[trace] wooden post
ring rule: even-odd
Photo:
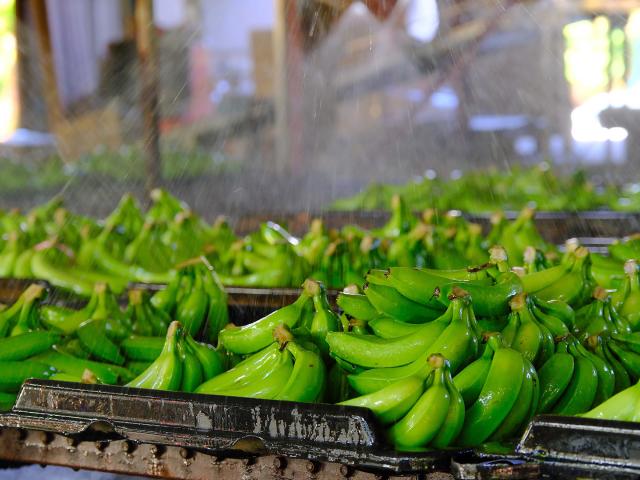
[[[146,177],[145,186],[148,194],[154,188],[158,186],[161,180],[161,162],[159,140],[158,74],[158,70],[151,0],[136,0],[134,13],[136,30],[136,40],[141,79],[141,88],[140,99],[143,116],[143,146],[145,158],[145,171]]]
[[[281,170],[288,168],[294,173],[299,173],[302,167],[303,145],[303,130],[302,45],[302,34],[301,21],[297,6],[297,2],[293,0],[275,0],[275,25],[273,38],[274,44],[275,84],[274,99],[276,123],[276,169]]]
[[[45,102],[46,106],[49,131],[53,132],[62,118],[62,111],[58,89],[48,23],[46,0],[33,0],[31,4],[39,50],[40,50],[40,60],[43,76],[43,85]]]

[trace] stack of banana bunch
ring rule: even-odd
[[[225,250],[235,238],[228,225],[222,220],[210,227],[184,204],[160,188],[151,193],[152,206],[144,215],[133,197],[125,194],[115,210],[102,223],[72,213],[64,208],[60,199],[56,198],[23,216],[15,210],[0,216],[1,247],[0,256],[0,277],[39,278],[83,296],[90,296],[96,283],[106,283],[115,293],[122,293],[129,282],[166,283],[173,278],[177,264],[201,254],[214,244],[221,250]]]
[[[398,448],[444,447],[436,425],[449,425],[454,433],[442,433],[452,446],[470,446],[517,437],[535,413],[551,413],[602,418],[614,409],[605,403],[611,398],[637,398],[640,375],[640,332],[636,333],[640,286],[638,263],[632,260],[625,264],[626,279],[614,293],[598,285],[591,272],[591,252],[572,241],[557,265],[551,266],[546,255],[534,247],[525,247],[526,261],[519,267],[511,267],[504,247],[490,248],[489,262],[478,267],[446,270],[398,267],[368,272],[362,293],[352,286],[339,295],[337,303],[356,330],[327,333],[328,350],[348,383],[341,404],[369,407],[389,429],[389,436]],[[429,389],[438,384],[438,408]],[[638,408],[625,408],[627,413],[640,415]],[[465,406],[460,410],[458,396]],[[434,359],[440,354],[444,361]]]
[[[300,241],[281,226],[273,222],[267,222],[260,225],[259,230],[248,235],[244,238],[236,240],[227,248],[223,245],[214,244],[214,248],[206,254],[218,272],[223,283],[228,286],[263,287],[288,287],[293,285],[297,286],[301,284],[310,272],[310,266],[304,257],[298,254],[297,248]]]
[[[184,338],[187,346],[180,347],[183,356],[192,351],[203,365],[203,379],[195,386],[218,373],[226,357],[216,351],[206,353],[214,347],[194,343],[192,336],[208,339],[211,344],[216,344],[218,332],[228,323],[226,295],[215,275],[205,263],[192,261],[182,267],[166,288],[152,295],[142,290],[131,290],[126,308],[121,308],[118,299],[106,283],[97,283],[86,305],[78,310],[44,302],[48,292],[39,284],[31,284],[13,304],[0,312],[0,407],[10,407],[22,382],[28,378],[43,378],[90,383],[123,384],[134,380],[137,374],[148,370],[163,350],[172,320],[177,320],[180,326],[172,329],[174,336]],[[212,365],[214,355],[219,357],[217,370],[203,364],[205,356]],[[184,332],[179,336],[174,330]]]

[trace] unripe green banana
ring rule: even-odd
[[[76,333],[83,347],[95,357],[100,360],[106,361],[118,365],[123,365],[125,361],[125,357],[121,353],[120,348],[107,337],[106,328],[107,322],[104,320],[94,320],[92,319],[82,324],[78,329]]]
[[[579,306],[583,302],[584,290],[589,289],[587,295],[590,295],[591,291],[590,285],[587,285],[587,280],[585,276],[585,269],[589,264],[589,251],[585,247],[579,246],[573,254],[577,258],[569,271],[560,279],[548,286],[535,292],[536,296],[544,300],[550,300],[555,299],[563,301],[572,306],[576,305]]]
[[[447,367],[446,360],[441,356],[432,355],[429,360],[433,373],[433,378],[426,390],[405,416],[389,429],[389,438],[397,448],[410,448],[423,447],[430,443],[439,433],[448,415],[451,402],[451,395],[446,380]]]
[[[582,417],[608,420],[631,421],[635,421],[633,417],[637,416],[638,402],[640,399],[640,383],[636,383],[613,396],[604,402],[598,405],[591,410],[580,415]]]
[[[640,379],[640,355],[632,351],[625,349],[614,340],[610,340],[607,344],[609,350],[620,362],[631,378],[634,382]]]
[[[455,307],[451,307],[441,318],[420,326],[420,329],[409,335],[392,339],[383,339],[373,335],[362,335],[344,332],[331,332],[327,334],[326,339],[332,354],[359,366],[371,368],[400,366],[410,363],[423,354],[438,338],[451,322],[452,314]]]
[[[15,336],[24,334],[36,330],[39,326],[39,317],[37,309],[37,301],[43,298],[46,293],[44,288],[42,285],[32,284],[20,295],[23,299],[20,310],[14,323],[10,330],[9,336]]]
[[[162,351],[165,341],[164,337],[133,336],[124,340],[119,344],[124,354],[128,359],[138,361],[146,361],[151,362],[157,358]]]
[[[595,397],[592,406],[600,404],[612,396],[615,390],[615,372],[609,364],[598,356],[584,348],[581,344],[576,344],[576,348],[577,352],[583,355],[590,360],[596,369],[598,377],[598,384]]]
[[[315,312],[309,330],[314,342],[320,349],[325,359],[329,359],[329,345],[326,338],[329,333],[338,332],[340,328],[340,318],[332,311],[327,298],[326,291],[323,285],[316,282],[310,290],[310,293],[313,293],[313,303]]]
[[[454,288],[458,287],[468,291],[473,303],[475,313],[480,316],[497,316],[504,315],[509,313],[509,303],[510,299],[522,291],[522,285],[519,277],[515,274],[511,272],[506,272],[498,274],[496,285],[487,287],[487,286],[468,283],[449,283],[440,285],[440,292],[438,299],[445,305],[449,304],[447,298]]]
[[[627,294],[620,309],[620,314],[626,318],[634,331],[640,330],[640,283],[638,263],[633,260],[628,260],[624,266],[625,273],[629,279],[629,286]]]
[[[3,373],[0,376],[0,392],[14,393],[18,392],[23,382],[29,378],[44,379],[49,378],[55,371],[48,364],[33,360],[21,360],[19,361],[0,361],[0,371]]]
[[[280,400],[302,402],[314,402],[324,390],[326,378],[326,370],[321,357],[316,353],[310,350],[306,349],[294,342],[288,342],[286,348],[292,355],[294,360],[294,364],[292,372],[287,382],[283,388],[273,399]]]
[[[547,328],[536,319],[532,311],[533,304],[530,298],[524,294],[520,294],[513,297],[509,304],[512,312],[509,316],[509,322],[502,332],[505,344],[519,351],[530,361],[536,365],[541,366],[553,353],[553,337]]]
[[[343,312],[352,317],[362,320],[370,320],[375,318],[379,315],[377,311],[370,302],[366,295],[356,293],[348,293],[354,289],[348,290],[349,286],[343,292],[338,295],[336,302]]]
[[[387,317],[382,317],[367,321],[368,325],[375,335],[384,339],[392,339],[401,337],[412,334],[424,327],[426,325],[418,324],[411,324]]]
[[[468,365],[457,374],[453,379],[454,384],[462,396],[466,407],[470,406],[478,399],[489,372],[494,352],[488,343],[486,343],[481,357]]]
[[[575,346],[569,344],[569,353],[574,357],[575,363],[574,373],[569,384],[559,400],[553,408],[552,412],[563,415],[574,415],[588,411],[592,404],[596,395],[598,383],[598,376],[597,371],[591,360],[575,351]]]
[[[179,350],[178,343],[183,333],[182,327],[179,322],[175,321],[171,323],[167,332],[165,344],[159,357],[141,374],[125,385],[128,387],[176,391],[180,389],[182,382],[182,372],[183,368]]]
[[[453,281],[457,281],[474,283],[480,285],[492,285],[492,279],[486,274],[486,270],[482,267],[457,270],[453,271],[431,270],[422,268],[402,267],[391,267],[386,275],[387,282],[385,284],[396,289],[400,293],[411,300],[433,308],[440,308],[434,297],[434,291],[443,284]],[[479,273],[483,273],[483,278],[479,280],[471,278]]]
[[[185,339],[199,361],[202,367],[203,375],[203,381],[206,381],[224,372],[224,363],[221,354],[210,345],[197,342],[189,335],[185,335]]]
[[[276,311],[251,324],[242,327],[222,330],[219,335],[219,341],[229,352],[244,354],[256,352],[269,345],[273,340],[272,335],[275,328],[281,324],[285,324],[290,328],[294,328],[300,320],[303,313],[305,305],[309,302],[313,295],[310,295],[308,291],[312,285],[317,285],[315,281],[307,280],[301,294],[295,302]]]
[[[48,350],[55,344],[61,340],[60,335],[52,332],[38,331],[34,331],[11,337],[0,339],[0,361],[10,361],[22,360]]]
[[[413,406],[420,397],[424,391],[425,379],[417,376],[409,376],[409,377],[399,380],[387,386],[376,392],[364,395],[340,402],[339,405],[363,407],[371,409],[383,425],[386,425],[394,423],[404,416]]]
[[[269,346],[243,360],[230,369],[220,374],[205,382],[196,389],[196,393],[202,393],[206,394],[247,384],[253,376],[264,376],[266,372],[276,360],[278,358],[280,345],[276,342],[272,342]]]
[[[194,352],[190,346],[183,337],[178,340],[178,349],[181,361],[182,361],[182,377],[180,387],[181,391],[190,393],[194,391],[197,387],[203,383],[203,370],[202,366]]]
[[[490,437],[492,441],[500,441],[509,439],[521,433],[523,425],[528,423],[536,409],[539,397],[539,385],[538,376],[531,362],[525,359],[525,372],[517,399],[513,407],[500,425]]]
[[[0,411],[10,411],[14,404],[17,398],[17,394],[13,393],[0,392]]]
[[[630,376],[624,367],[619,361],[611,352],[600,336],[594,336],[587,339],[587,344],[592,351],[611,366],[615,374],[615,387],[614,392],[616,393],[628,388],[631,384]]]
[[[527,274],[521,277],[521,281],[523,285],[523,291],[527,293],[534,293],[552,285],[563,278],[571,269],[575,260],[574,258],[573,261],[568,263],[563,263],[547,269]]]
[[[531,297],[535,306],[540,310],[541,310],[545,313],[561,320],[570,331],[574,330],[576,314],[572,307],[563,301],[554,299],[550,300],[543,300],[534,295],[531,296]]]
[[[539,371],[539,376],[541,392],[537,413],[549,413],[561,397],[571,381],[574,372],[575,364],[575,359],[567,350],[568,346],[566,341],[561,341],[557,346],[555,354],[548,359]]]
[[[435,448],[442,449],[448,447],[458,436],[463,428],[465,415],[465,404],[462,396],[452,380],[450,370],[445,370],[445,383],[449,392],[450,400],[448,412],[438,433],[431,442],[431,446]]]
[[[525,372],[525,360],[521,353],[509,348],[502,346],[500,337],[493,337],[489,339],[491,348],[495,351],[488,375],[477,401],[467,410],[463,429],[455,443],[464,446],[474,446],[482,443],[494,433],[510,412],[518,397]]]
[[[439,310],[431,308],[413,301],[402,295],[392,287],[368,282],[364,288],[364,293],[375,308],[380,313],[393,318],[410,323],[424,323],[437,318],[441,315],[444,308]]]
[[[181,302],[178,302],[176,309],[176,318],[192,336],[197,334],[204,322],[208,309],[209,298],[203,287],[201,276],[196,273],[194,283],[191,290]]]
[[[275,361],[272,361],[266,371],[262,371],[263,375],[259,375],[257,370],[250,378],[250,381],[244,384],[231,386],[231,387],[213,391],[209,389],[204,393],[199,387],[197,392],[210,394],[253,398],[268,399],[275,399],[286,385],[293,371],[293,361],[291,353],[285,349],[281,351],[278,349]]]

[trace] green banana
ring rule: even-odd
[[[249,356],[230,369],[216,376],[200,385],[196,390],[196,393],[212,394],[218,391],[248,384],[254,376],[264,376],[265,373],[278,358],[280,346],[277,342],[273,342],[262,350]]]
[[[624,300],[620,309],[620,314],[626,318],[634,331],[640,330],[640,280],[638,264],[635,260],[628,260],[624,266],[624,271],[629,280],[629,288]]]
[[[54,351],[47,351],[31,358],[34,360],[51,366],[58,371],[71,374],[78,377],[82,377],[84,370],[89,370],[94,373],[100,383],[109,384],[117,384],[119,380],[128,381],[132,375],[128,370],[114,365],[82,359],[65,353]]]
[[[410,323],[424,323],[439,317],[442,313],[442,309],[434,309],[413,301],[405,297],[392,287],[369,282],[364,285],[364,292],[366,296],[379,313],[403,321]],[[372,278],[369,274],[366,279],[370,280]]]
[[[450,395],[450,400],[448,412],[439,431],[430,444],[435,448],[442,449],[448,447],[458,436],[463,428],[465,415],[465,404],[462,396],[452,379],[450,370],[445,370],[445,383]]]
[[[9,361],[22,360],[48,350],[55,344],[61,340],[60,335],[51,332],[39,331],[34,331],[11,337],[0,339],[0,361]]]
[[[366,295],[355,293],[348,293],[349,287],[346,287],[343,292],[338,295],[336,302],[343,312],[352,317],[362,320],[371,320],[375,318],[379,315],[377,311],[373,306]]]
[[[257,321],[246,326],[235,328],[228,328],[221,331],[219,335],[219,342],[230,352],[243,354],[252,353],[262,349],[271,343],[273,331],[279,324],[284,324],[291,328],[295,327],[301,318],[305,306],[314,295],[309,290],[318,283],[310,280],[306,280],[301,293],[297,300],[293,303],[281,308]]]
[[[612,396],[615,390],[615,373],[611,366],[604,360],[598,356],[584,348],[581,344],[576,343],[575,347],[577,352],[588,358],[592,363],[596,369],[598,378],[598,383],[595,397],[592,406],[600,404]]]
[[[541,392],[538,406],[537,413],[549,413],[565,391],[572,379],[575,367],[575,360],[573,356],[568,353],[568,346],[566,341],[562,341],[557,345],[556,352],[544,364],[539,371],[539,376]]]
[[[314,402],[319,396],[325,388],[326,370],[321,357],[316,353],[310,350],[306,349],[294,342],[288,342],[285,348],[293,355],[294,363],[293,369],[287,382],[282,389],[274,398],[276,400],[281,400],[301,402]]]
[[[531,362],[525,359],[525,372],[516,402],[503,421],[490,437],[491,441],[502,441],[513,437],[521,433],[523,425],[529,422],[536,410],[539,399],[539,380],[536,371]]]
[[[569,331],[573,331],[575,327],[576,315],[572,307],[563,301],[555,299],[549,300],[543,300],[534,295],[530,295],[536,308],[547,315],[552,316],[561,320]]]
[[[76,333],[83,347],[95,357],[102,360],[119,365],[124,365],[125,358],[122,354],[119,347],[106,336],[106,327],[107,323],[103,320],[96,320],[92,319],[82,324],[78,329]]]
[[[640,383],[636,383],[613,396],[595,407],[591,410],[580,415],[581,417],[599,419],[626,421],[635,421],[633,416],[637,416],[638,401],[640,400]]]
[[[127,387],[156,389],[159,390],[170,390],[175,391],[179,390],[182,384],[183,365],[181,359],[178,345],[183,334],[183,327],[179,322],[173,321],[169,326],[162,352],[154,362],[140,375],[126,384]]]
[[[338,403],[339,405],[369,408],[373,412],[383,425],[388,425],[394,423],[404,416],[413,406],[420,397],[424,391],[425,379],[417,376],[411,376],[395,382],[387,386],[376,392],[346,400]]]
[[[434,308],[438,308],[438,304],[434,298],[434,291],[443,284],[453,281],[467,282],[484,286],[492,284],[492,279],[487,275],[483,265],[483,267],[465,269],[452,271],[432,270],[422,268],[402,267],[391,267],[386,274],[386,280],[385,284],[396,289],[401,294],[413,301]],[[480,275],[480,271],[484,275],[479,279],[474,277]]]
[[[21,296],[23,300],[20,311],[17,318],[10,331],[10,336],[15,336],[24,334],[36,330],[39,326],[39,319],[36,302],[41,299],[46,293],[44,288],[42,285],[32,284],[23,292]]]
[[[339,331],[340,323],[339,317],[332,311],[327,298],[326,290],[321,283],[315,282],[308,291],[313,295],[312,299],[315,311],[309,330],[314,342],[320,349],[325,359],[329,357],[329,345],[326,340],[327,334]]]
[[[349,375],[348,379],[352,388],[361,395],[376,391],[393,382],[411,375],[425,375],[429,374],[428,359],[431,354],[438,353],[443,355],[449,360],[452,371],[456,372],[470,360],[477,355],[479,342],[476,322],[470,300],[463,289],[458,289],[454,292],[459,296],[451,298],[452,318],[450,323],[435,341],[420,356],[410,363],[402,366],[386,368],[375,368],[359,373]]]
[[[130,361],[125,364],[125,367],[130,371],[131,371],[134,376],[137,376],[144,372],[150,365],[153,362],[145,361]]]
[[[634,381],[640,380],[640,355],[630,350],[625,349],[615,341],[611,341],[607,342],[608,349],[613,355],[622,365],[629,375],[630,378]]]
[[[194,391],[199,385],[203,383],[204,378],[202,366],[198,358],[193,350],[183,337],[178,340],[178,350],[181,362],[182,362],[182,377],[180,387],[181,391],[190,393]]]
[[[624,367],[615,357],[610,351],[607,345],[603,341],[602,337],[598,336],[592,336],[587,339],[587,346],[598,356],[610,365],[614,372],[615,383],[614,394],[628,388],[631,384],[631,380],[629,375]]]
[[[579,306],[584,303],[584,297],[589,297],[594,286],[590,275],[590,263],[589,252],[587,248],[579,246],[572,255],[575,256],[575,261],[568,272],[557,281],[542,289],[535,292],[536,296],[544,300],[550,300],[554,299],[563,301],[572,306]]]
[[[464,446],[473,446],[481,444],[495,432],[510,412],[518,397],[526,371],[526,361],[520,352],[501,345],[501,339],[498,335],[490,338],[488,342],[495,353],[492,360],[488,375],[478,399],[467,411],[463,428],[455,443]]]
[[[161,337],[133,336],[120,342],[120,347],[125,356],[130,360],[151,362],[157,358],[162,351],[165,342],[165,338]]]
[[[194,284],[191,290],[183,301],[178,303],[176,310],[176,318],[191,335],[196,335],[199,331],[204,322],[208,309],[208,305],[209,299],[207,294],[204,289],[201,276],[196,274]]]
[[[516,295],[522,292],[522,285],[519,277],[514,272],[504,272],[499,274],[495,285],[487,287],[487,286],[468,283],[447,283],[440,286],[440,291],[437,297],[445,306],[448,304],[447,298],[454,288],[458,287],[468,291],[473,302],[475,312],[480,316],[501,316],[509,313],[509,301]]]
[[[411,324],[403,322],[387,317],[381,317],[368,321],[367,326],[373,331],[374,335],[384,339],[392,339],[412,334],[426,326],[421,324]]]
[[[11,410],[17,398],[17,394],[13,393],[0,392],[0,411],[7,411]]]
[[[373,335],[364,335],[345,332],[331,332],[327,334],[326,339],[332,354],[355,365],[371,368],[400,366],[410,363],[420,356],[433,344],[452,321],[452,315],[458,305],[452,303],[450,308],[438,319],[421,326],[418,330],[408,335],[391,339],[383,339]]]
[[[468,365],[457,374],[453,379],[454,384],[462,396],[465,406],[469,407],[478,399],[490,369],[494,351],[488,343],[486,343],[481,357]]]
[[[21,360],[19,361],[0,361],[0,371],[3,372],[0,376],[0,392],[14,393],[18,392],[21,386],[24,381],[31,378],[40,379],[45,379],[50,377],[55,371],[49,365],[33,360]]]
[[[448,416],[452,399],[450,391],[447,380],[450,380],[450,372],[445,358],[440,355],[432,355],[429,359],[429,363],[433,371],[430,383],[425,391],[411,408],[408,413],[390,428],[388,433],[391,441],[398,449],[413,448],[426,446],[437,436]]]
[[[537,320],[532,310],[533,306],[533,301],[523,293],[514,296],[510,302],[512,312],[509,316],[509,320],[502,333],[505,344],[522,353],[525,358],[537,366],[541,366],[553,353],[554,347],[552,334],[542,323]]]
[[[271,361],[269,367],[259,375],[257,369],[246,384],[236,384],[232,386],[218,390],[212,390],[209,387],[206,392],[198,388],[196,392],[220,395],[267,399],[275,399],[280,392],[286,387],[293,371],[293,361],[291,353],[286,348],[281,351],[278,349],[275,361]]]
[[[206,381],[218,375],[224,371],[224,362],[219,352],[214,349],[211,345],[196,342],[189,334],[185,335],[185,340],[199,361],[202,367],[203,377],[203,381]]]
[[[571,257],[570,261],[539,271],[528,273],[520,278],[523,286],[523,291],[527,293],[534,293],[549,287],[560,280],[571,271],[572,268],[575,263],[575,258]]]
[[[573,415],[586,412],[592,405],[597,392],[598,384],[598,373],[591,360],[575,351],[575,345],[569,344],[569,353],[574,357],[575,363],[574,372],[570,382],[566,389],[552,410],[555,413],[563,415]]]

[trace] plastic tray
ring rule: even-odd
[[[200,451],[229,455],[233,453],[269,454],[323,461],[336,461],[361,468],[380,469],[406,473],[448,468],[452,452],[443,451],[406,454],[392,450],[385,440],[383,432],[372,413],[366,409],[325,404],[311,404],[180,393],[97,385],[89,385],[43,380],[30,380],[24,383],[13,410],[0,416],[0,426],[44,431],[61,434],[87,441],[127,439],[133,442],[185,447]]]

